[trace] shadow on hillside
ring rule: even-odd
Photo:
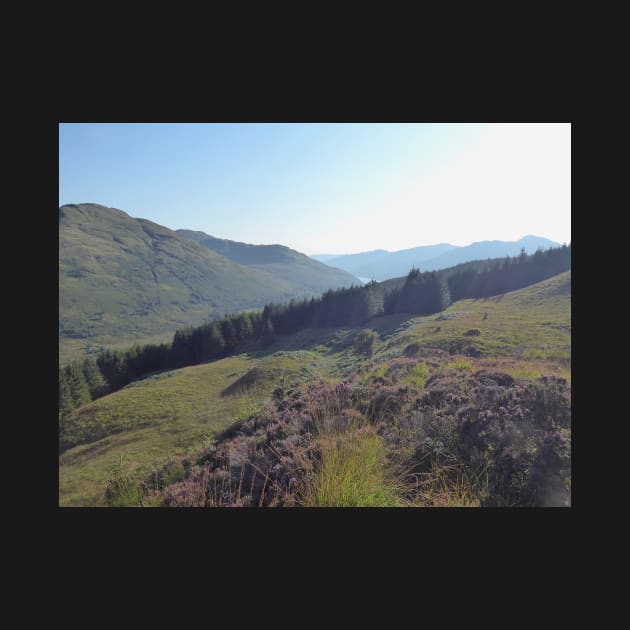
[[[262,347],[260,342],[245,342],[235,349],[234,354],[247,353],[256,358],[263,358],[279,352],[303,351],[316,351],[327,356],[339,353],[353,346],[356,335],[359,331],[365,328],[371,328],[377,332],[381,341],[385,341],[401,330],[407,327],[409,321],[418,316],[413,314],[398,314],[373,318],[361,325],[353,326],[342,326],[331,328],[307,328],[290,335],[284,335],[276,334],[273,343],[266,347]]]
[[[239,378],[233,383],[221,391],[221,397],[229,396],[236,394],[240,394],[247,390],[251,389],[262,380],[263,376],[262,369],[255,367]]]

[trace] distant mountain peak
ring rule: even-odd
[[[528,234],[517,241],[518,243],[535,241],[540,242],[552,244],[556,246],[560,244],[544,237]]]
[[[422,246],[391,252],[382,249],[372,251],[327,258],[323,261],[329,265],[345,270],[358,277],[369,277],[380,281],[405,276],[412,267],[427,271],[438,270],[474,260],[512,256],[517,256],[523,248],[532,255],[539,248],[546,249],[559,246],[560,244],[545,238],[529,234],[516,241],[487,240],[474,242],[464,246],[456,246],[446,243]]]

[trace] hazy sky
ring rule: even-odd
[[[393,250],[443,242],[464,246],[478,240],[516,240],[529,233],[567,243],[571,241],[570,156],[570,124],[472,124],[468,123],[384,124],[223,124],[77,124],[59,124],[59,204],[96,202],[169,227],[200,230],[217,237],[259,244],[281,243],[306,253],[352,253],[379,248]]]

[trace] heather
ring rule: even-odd
[[[422,388],[409,383],[410,361],[402,358],[391,363],[388,375],[361,379],[360,374],[336,384],[318,383],[295,388],[283,400],[271,402],[265,409],[222,436],[207,451],[188,461],[185,479],[161,488],[146,487],[161,494],[164,505],[173,507],[240,506],[247,507],[440,505],[516,506],[566,506],[570,504],[570,385],[560,377],[543,377],[533,381],[520,381],[503,372],[481,369],[474,373],[438,366]]]

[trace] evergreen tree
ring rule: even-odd
[[[225,348],[225,342],[219,326],[216,322],[213,322],[207,326],[206,333],[203,338],[202,343],[202,354],[203,360],[212,360],[217,359],[223,356]]]
[[[59,411],[60,417],[64,416],[74,408],[70,386],[67,378],[65,369],[59,371]]]
[[[90,358],[86,358],[83,363],[82,368],[85,380],[92,400],[96,399],[103,396],[109,392],[109,387],[97,365],[95,360]]]
[[[236,345],[238,341],[235,328],[231,316],[226,316],[221,320],[219,324],[221,333],[225,342],[225,346],[227,351],[231,351]]]
[[[233,323],[235,330],[236,339],[240,342],[250,338],[253,334],[253,327],[250,313],[246,311],[240,314],[234,318]]]
[[[261,333],[261,341],[263,346],[269,346],[274,340],[274,328],[271,322],[270,317],[264,320]]]
[[[100,370],[112,391],[116,391],[129,383],[129,379],[126,355],[120,351],[104,350],[97,359],[97,364]]]
[[[64,368],[65,376],[70,392],[70,397],[72,404],[72,408],[78,407],[91,401],[90,392],[82,370],[80,364],[76,362],[73,362]]]

